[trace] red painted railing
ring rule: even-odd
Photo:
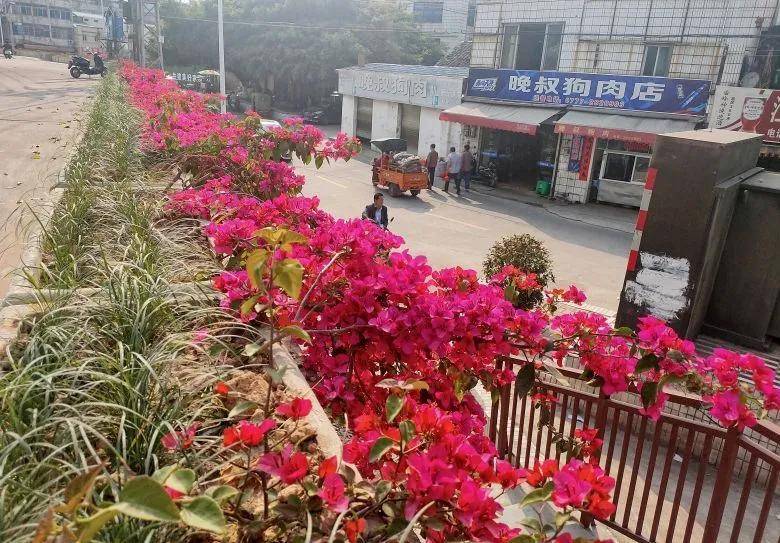
[[[662,416],[655,422],[639,413],[641,406],[639,395],[624,393],[609,398],[581,380],[581,371],[574,368],[562,368],[568,384],[557,382],[544,373],[536,382],[534,391],[551,392],[558,398],[547,424],[539,424],[540,413],[528,396],[518,397],[514,384],[504,388],[491,413],[489,434],[502,455],[521,467],[531,466],[535,459],[565,458],[565,453],[557,450],[548,424],[560,433],[573,437],[575,427],[599,427],[604,441],[598,463],[617,481],[613,497],[617,510],[611,518],[600,522],[636,542],[780,542],[780,509],[776,495],[780,464],[780,430],[774,423],[763,421],[749,431],[726,430],[708,421],[700,397],[671,390]],[[510,368],[522,362],[506,359],[498,363]],[[586,516],[580,520],[588,525],[594,520]]]

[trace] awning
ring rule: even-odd
[[[443,111],[440,115],[440,120],[528,134],[535,135],[539,125],[559,113],[560,109],[556,108],[524,106],[512,106],[476,103],[464,103]]]
[[[591,136],[600,138],[653,144],[657,135],[662,134],[692,130],[698,121],[694,120],[672,119],[662,119],[613,114],[579,111],[569,111],[556,122],[555,132],[563,134]]]

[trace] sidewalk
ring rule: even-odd
[[[550,213],[565,219],[585,223],[591,225],[633,234],[638,211],[635,209],[596,203],[579,204],[540,196],[530,189],[499,187],[490,187],[478,181],[472,181],[471,188],[474,192],[507,200],[511,200],[543,208]]]

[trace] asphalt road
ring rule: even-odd
[[[57,172],[64,166],[66,154],[79,132],[79,120],[84,117],[85,104],[98,80],[85,77],[76,80],[69,76],[66,65],[17,56],[10,60],[0,57],[0,298],[5,294],[11,275],[19,265],[26,223],[33,218],[29,210],[41,207],[44,196],[56,181]]]
[[[450,195],[439,189],[424,191],[416,198],[406,194],[398,198],[384,197],[393,220],[390,229],[404,237],[408,248],[414,253],[426,255],[434,267],[463,266],[481,271],[482,263],[490,247],[498,240],[507,235],[528,233],[543,241],[550,251],[554,260],[554,270],[558,285],[576,284],[586,292],[589,304],[616,311],[623,281],[632,234],[561,217],[543,208],[473,191],[456,198],[451,187]],[[299,171],[307,176],[304,194],[318,196],[324,209],[341,218],[359,217],[364,207],[370,203],[374,192],[369,164],[359,159],[347,163],[339,162],[317,170],[312,166],[298,165]]]

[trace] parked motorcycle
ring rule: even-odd
[[[94,62],[94,66],[90,65],[90,61],[83,57],[74,55],[68,63],[68,67],[70,74],[73,78],[79,78],[82,74],[91,75],[99,75],[104,78],[107,73],[107,69],[104,64],[101,57],[97,54],[93,55]]]
[[[477,178],[491,187],[495,187],[498,181],[498,170],[496,162],[491,160],[486,164],[480,165],[477,169]]]

